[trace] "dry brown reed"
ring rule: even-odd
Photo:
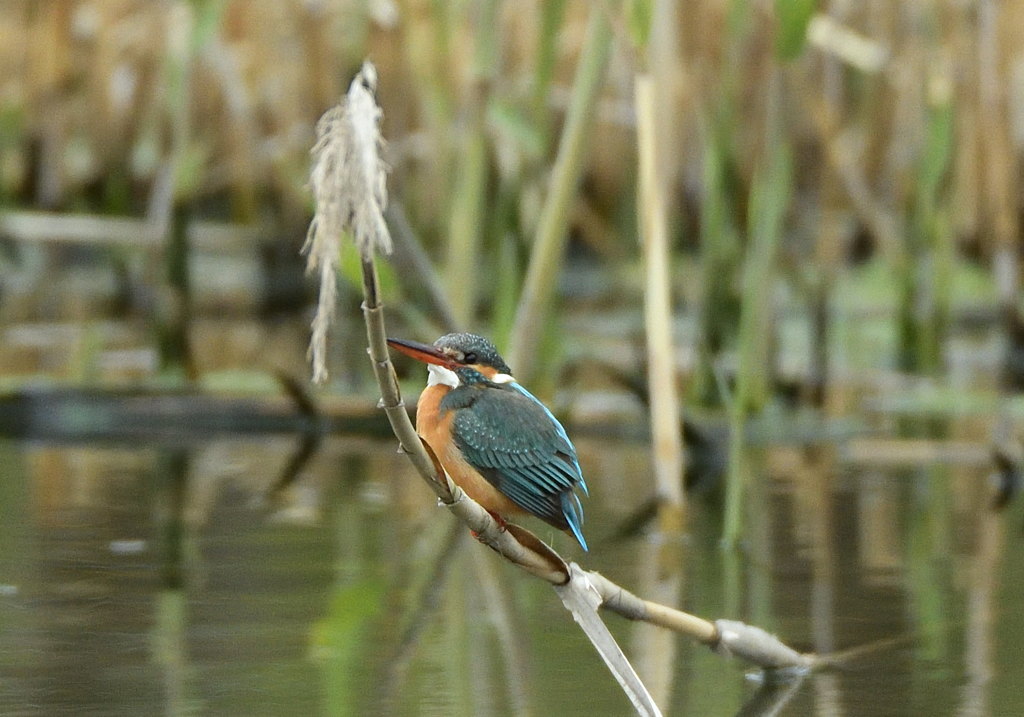
[[[344,79],[364,55],[372,56],[388,88],[381,98],[395,143],[393,160],[402,167],[402,195],[437,200],[428,204],[409,203],[413,220],[427,219],[428,236],[443,235],[454,184],[443,179],[462,145],[452,139],[453,119],[470,116],[480,94],[472,68],[480,64],[467,41],[479,16],[425,3],[371,4],[369,14],[348,3],[306,3],[296,0],[277,3],[195,3],[189,34],[189,158],[193,190],[202,196],[244,191],[288,203],[302,202],[299,187],[313,121],[342,92]],[[948,67],[957,122],[950,197],[959,245],[991,251],[1017,239],[1018,163],[1022,140],[1019,77],[1024,36],[1024,2],[981,2],[977,11],[952,1],[918,4],[840,3],[812,20],[810,44],[785,67],[786,139],[799,148],[796,173],[809,178],[853,171],[885,212],[899,217],[914,193],[912,168],[924,135],[926,107],[923,91],[937,70]],[[167,73],[173,42],[162,30],[182,4],[131,0],[6,2],[0,9],[0,103],[3,113],[4,189],[36,205],[68,207],[92,184],[120,174],[134,187],[146,187],[167,150],[169,105]],[[731,133],[737,179],[746,186],[764,146],[757,118],[763,108],[765,59],[774,53],[775,22],[766,3],[691,2],[675,33],[687,89],[667,97],[677,136],[700,136],[702,119],[726,84],[738,102]],[[507,105],[536,112],[530,90],[554,77],[554,88],[543,97],[541,124],[548,125],[560,114],[559,102],[583,38],[586,4],[567,2],[564,18],[553,14],[559,40],[553,52],[541,45],[548,2],[507,2],[495,17],[498,44],[492,94]],[[589,170],[598,186],[618,188],[613,197],[631,196],[632,171],[615,144],[630,139],[612,132],[588,158]],[[831,198],[830,212],[849,217],[839,240],[848,244],[859,222],[874,234],[875,223],[848,189]],[[688,142],[672,163],[687,187],[699,178],[700,143]],[[850,169],[819,164],[815,158],[834,155],[839,141],[851,146]],[[630,97],[621,69],[613,71],[606,97],[617,102]],[[491,120],[484,127],[491,141],[508,141],[507,128]],[[599,113],[599,125],[619,123],[613,114]],[[815,183],[803,187],[807,199],[816,202]],[[817,122],[825,105],[834,121]],[[236,205],[252,208],[252,196]],[[729,6],[744,17],[727,17]]]

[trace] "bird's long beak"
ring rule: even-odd
[[[439,365],[449,369],[454,369],[459,366],[450,356],[427,344],[399,339],[388,338],[386,343],[394,349],[424,363]]]

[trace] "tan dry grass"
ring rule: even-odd
[[[226,2],[218,16],[215,4],[141,0],[11,0],[0,5],[0,107],[7,118],[2,178],[7,188],[44,206],[67,207],[88,187],[121,175],[144,193],[169,152],[174,104],[187,102],[186,184],[178,186],[178,196],[229,196],[237,219],[253,220],[268,195],[301,215],[308,205],[302,187],[315,118],[340,95],[363,56],[379,67],[382,105],[400,192],[409,199],[411,217],[432,236],[445,236],[453,186],[449,180],[464,115],[473,98],[471,11],[417,0],[370,3],[370,16],[356,2]],[[959,240],[987,245],[1018,236],[1019,161],[1024,140],[1024,1],[892,3],[877,0],[863,3],[835,2],[826,7],[838,24],[885,49],[889,61],[874,75],[850,69],[815,46],[784,67],[787,138],[797,149],[797,176],[820,175],[827,145],[841,135],[857,146],[855,165],[881,206],[902,213],[913,192],[915,163],[923,131],[929,84],[950,82],[957,119],[956,152],[950,186]],[[740,34],[730,34],[726,0],[689,2],[676,31],[681,54],[679,91],[670,96],[679,142],[678,173],[690,187],[699,181],[701,120],[723,92],[736,92],[735,155],[741,180],[747,185],[762,151],[766,72],[774,61],[772,3],[749,2]],[[535,67],[541,0],[502,3],[498,77],[490,93],[505,103],[526,111]],[[622,113],[602,111],[588,171],[601,213],[633,192],[631,119]],[[558,121],[579,50],[587,4],[570,1],[559,39],[547,119]],[[174,16],[190,12],[187,95],[171,97],[168,76]],[[606,88],[607,107],[628,106],[632,59],[621,36]],[[837,116],[836,132],[825,132],[815,117],[826,99]],[[493,146],[514,147],[501,127],[487,129]],[[839,194],[840,210],[864,222],[856,203]],[[523,190],[543,179],[534,175]]]

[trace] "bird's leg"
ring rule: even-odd
[[[494,512],[488,510],[488,512],[498,525],[500,532],[506,532],[508,528],[508,524],[502,516]],[[475,539],[480,540],[480,535],[475,531],[470,530],[471,534]]]

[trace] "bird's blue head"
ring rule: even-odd
[[[511,370],[500,355],[492,342],[481,336],[469,333],[451,333],[437,339],[432,346],[415,342],[398,339],[388,339],[388,344],[397,350],[430,365],[430,384],[443,384],[454,387],[485,383],[508,383],[513,381]]]

